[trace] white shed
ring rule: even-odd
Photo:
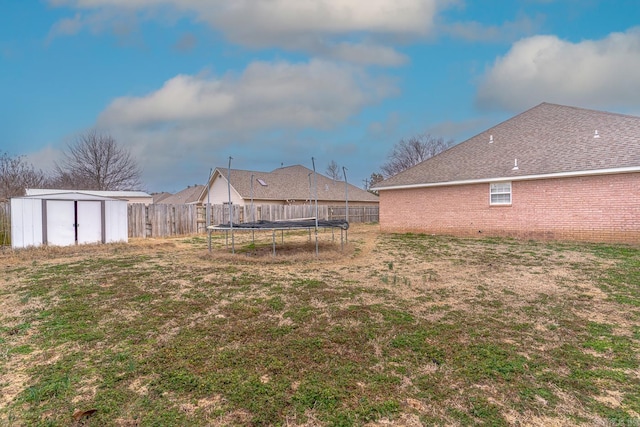
[[[76,192],[61,193],[11,198],[11,240],[13,248],[23,248],[31,246],[49,245],[66,246],[78,244],[124,242],[128,242],[128,226],[127,201]]]

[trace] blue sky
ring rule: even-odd
[[[396,141],[424,132],[459,142],[544,101],[640,116],[640,6],[637,0],[91,0],[0,0],[0,151],[24,156],[38,168],[50,171],[61,150],[90,128],[110,134],[131,151],[143,170],[144,190],[176,192],[191,184],[204,183],[212,167],[226,166],[231,155],[233,168],[270,171],[283,165],[301,164],[311,168],[312,156],[320,173],[333,160],[346,167],[349,181],[357,186],[380,168]]]

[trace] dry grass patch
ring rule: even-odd
[[[235,255],[229,252],[225,235],[214,235],[209,253],[207,239],[200,236],[160,240],[134,240],[126,245],[100,245],[69,248],[45,248],[3,253],[0,287],[0,423],[20,425],[69,425],[77,411],[88,411],[83,425],[373,425],[604,425],[636,422],[640,406],[639,344],[640,336],[640,249],[626,246],[528,242],[505,239],[461,239],[410,234],[380,235],[376,226],[353,226],[342,246],[339,233],[320,232],[317,258],[314,237],[305,232],[277,233],[275,257],[271,233],[237,233],[234,239]]]

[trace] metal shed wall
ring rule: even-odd
[[[22,197],[11,199],[11,224],[12,248],[22,248],[47,244],[63,246],[87,243],[101,243],[128,242],[128,228],[127,201],[113,199],[80,193],[65,193]]]
[[[22,248],[32,246],[40,246],[43,242],[43,234],[42,203],[42,199],[13,198],[11,201],[11,243],[13,248]]]

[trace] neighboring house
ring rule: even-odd
[[[312,170],[300,165],[277,168],[270,172],[252,171],[231,169],[229,180],[227,182],[228,169],[222,168],[216,168],[212,174],[207,185],[199,196],[199,203],[224,204],[229,203],[229,192],[231,192],[231,204],[242,206],[253,204],[308,205],[316,201],[316,181],[317,183],[317,200],[319,205],[344,205],[348,197],[349,206],[378,206],[378,196],[350,184],[345,187],[345,181],[337,181],[320,174],[315,174]]]
[[[156,202],[162,204],[197,204],[200,195],[206,186],[202,185],[195,185],[186,188],[175,194],[169,196]]]
[[[543,103],[378,184],[375,188],[380,193],[380,227],[383,232],[416,232],[465,236],[508,236],[539,239],[624,242],[640,243],[640,117],[596,111],[547,103]]]
[[[153,201],[154,204],[159,203],[168,197],[172,196],[172,194],[167,192],[161,192],[159,193],[152,193]]]
[[[51,189],[26,189],[26,196],[39,196],[66,193],[77,193],[121,200],[126,200],[129,204],[140,203],[149,204],[153,203],[153,197],[148,193],[141,191],[108,191],[86,190],[73,190]]]

